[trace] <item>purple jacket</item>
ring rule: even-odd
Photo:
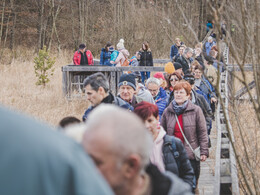
[[[200,149],[201,155],[205,155],[207,156],[209,155],[208,148],[208,143],[207,130],[205,118],[202,111],[200,107],[193,104],[188,100],[187,108],[185,110],[182,116],[183,118],[183,130],[186,137],[193,149],[195,149],[200,146]],[[176,121],[175,114],[172,104],[170,104],[165,110],[162,116],[161,120],[161,124],[163,128],[164,128],[168,135],[173,135],[174,131],[175,125],[178,125]],[[189,159],[195,159],[193,153],[186,142],[184,142],[184,145],[188,155]]]

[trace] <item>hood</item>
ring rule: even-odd
[[[122,52],[127,58],[129,56],[129,52],[125,49],[122,49],[118,51]]]

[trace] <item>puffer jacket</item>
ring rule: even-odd
[[[155,99],[155,102],[159,110],[159,117],[161,120],[161,117],[166,107],[167,107],[168,99],[169,98],[165,90],[161,87],[160,86],[159,92]]]
[[[192,167],[191,165],[185,149],[180,139],[177,138],[173,136],[165,135],[163,139],[164,139],[163,148],[162,148],[164,164],[165,164],[165,170],[169,171],[177,175],[178,176],[192,187],[193,183],[194,172]],[[173,138],[176,146],[176,149],[179,154],[179,156],[176,160],[174,157],[172,147],[172,140]],[[178,164],[179,162],[179,168],[178,166],[177,162]]]
[[[139,65],[142,66],[153,66],[153,60],[152,53],[150,49],[146,50],[140,50],[139,53],[140,57],[140,61]]]
[[[210,100],[212,97],[216,97],[215,90],[214,88],[207,79],[206,80],[204,76],[202,76],[201,79],[200,86],[196,86],[198,90],[199,90],[204,94],[206,95],[204,96],[209,104],[210,104]]]
[[[125,49],[121,49],[120,51],[119,49],[119,53],[115,61],[113,62],[114,61],[109,61],[111,62],[109,63],[116,64],[117,67],[121,67],[124,62],[129,56],[129,52]]]
[[[113,48],[109,48],[109,51],[106,51],[105,48],[102,48],[100,56],[100,65],[112,66],[112,64],[110,62],[111,55],[114,50]]]
[[[195,149],[200,146],[200,149],[201,155],[205,155],[207,156],[209,155],[208,148],[208,140],[206,123],[205,118],[201,109],[199,106],[195,105],[189,100],[188,101],[187,107],[184,111],[182,115],[183,121],[183,131],[186,137],[193,149]],[[161,120],[161,124],[163,128],[164,128],[168,135],[173,135],[174,133],[175,125],[178,125],[175,116],[175,112],[171,103],[165,110],[162,116]],[[194,155],[192,151],[186,142],[184,142],[184,145],[188,155],[189,159],[193,160],[194,158],[195,160]]]

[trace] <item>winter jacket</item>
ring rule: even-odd
[[[0,107],[0,152],[1,156],[0,165],[0,194],[3,195],[81,195],[91,195],[95,194],[112,195],[112,191],[96,168],[93,162],[83,149],[81,145],[77,143],[60,132],[56,131],[48,126],[33,119],[5,108]]]
[[[79,50],[74,53],[73,61],[74,65],[83,65],[79,62],[81,62],[81,53]],[[85,53],[88,61],[88,65],[92,65],[94,64],[93,57],[93,56],[90,50],[86,50]]]
[[[120,98],[116,97],[110,93],[109,94],[110,98],[111,96],[110,101],[103,101],[103,99],[101,103],[107,103],[116,105],[125,109],[133,111],[133,107],[126,102]],[[86,121],[90,112],[96,107],[90,106],[85,112],[82,118],[83,121]]]
[[[182,66],[183,71],[184,73],[188,70],[190,69],[191,60],[184,57],[184,56],[185,55],[181,56],[178,58],[176,62],[180,63]]]
[[[185,149],[180,139],[177,138],[173,136],[165,135],[164,138],[163,149],[162,147],[163,156],[165,167],[166,170],[171,172],[175,174],[180,178],[187,183],[192,187],[193,183],[194,172],[192,167],[191,165]],[[173,140],[173,138],[176,146],[176,151],[173,151],[172,144]],[[177,151],[179,155],[175,160],[173,153]]]
[[[204,71],[205,69],[205,67],[202,55],[201,54],[198,56],[196,56],[195,61],[196,59],[203,68]]]
[[[200,149],[201,155],[205,155],[208,156],[208,140],[206,124],[205,118],[201,109],[199,106],[195,105],[190,101],[188,100],[187,108],[184,111],[182,115],[183,121],[183,130],[185,135],[193,149],[195,149],[200,146]],[[168,135],[173,135],[174,131],[175,125],[179,125],[176,123],[175,112],[171,103],[165,110],[162,116],[161,120],[161,124],[163,128],[164,128]],[[184,142],[184,145],[188,155],[189,159],[193,160],[195,159],[193,153],[186,142]]]
[[[208,56],[209,56],[209,53],[212,47],[213,46],[217,44],[213,41],[210,43],[211,42],[206,42],[204,48],[205,46],[205,51]]]
[[[133,56],[130,60],[129,62],[129,66],[136,67],[140,66],[139,65],[139,62],[136,57],[137,56]],[[141,76],[140,71],[132,71],[132,74],[136,75],[134,76],[136,77],[140,77]]]
[[[208,65],[207,67],[206,65],[206,68],[204,72],[205,72],[205,75],[209,82],[215,87],[216,87],[217,83],[218,72],[216,68],[212,65]]]
[[[146,168],[146,174],[149,176],[150,180],[151,195],[159,195],[157,194],[164,195],[192,195],[190,186],[175,175],[173,173],[169,172],[161,173],[158,168],[154,165],[153,164],[149,164]]]
[[[112,66],[111,62],[110,64],[111,55],[114,50],[114,48],[109,48],[109,51],[106,51],[105,48],[102,48],[100,56],[100,65]]]
[[[155,99],[155,102],[159,110],[159,117],[161,120],[161,117],[166,107],[167,107],[168,99],[169,98],[165,90],[161,87],[160,86],[159,92]]]
[[[143,50],[139,51],[140,57],[140,61],[139,65],[142,66],[153,66],[153,60],[152,53],[150,49],[146,50]]]
[[[116,64],[115,66],[119,67],[123,66],[122,65],[129,56],[129,52],[125,49],[121,49],[120,51],[119,49],[119,53],[115,61],[110,61],[110,63],[115,64]]]
[[[210,102],[211,98],[216,96],[215,91],[215,90],[211,84],[210,84],[208,80],[207,81],[203,75],[201,78],[200,86],[196,86],[198,90],[199,90],[203,93],[201,94],[205,94],[205,96],[204,96],[209,104],[210,104]],[[196,92],[198,92],[197,89]]]

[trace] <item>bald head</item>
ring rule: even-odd
[[[110,104],[105,104],[99,106],[91,112],[87,122],[87,129],[83,138],[83,144],[84,148],[92,157],[98,167],[113,189],[117,191],[128,186],[127,181],[142,173],[144,169],[149,162],[150,151],[153,143],[151,135],[146,129],[142,121],[135,114]]]

